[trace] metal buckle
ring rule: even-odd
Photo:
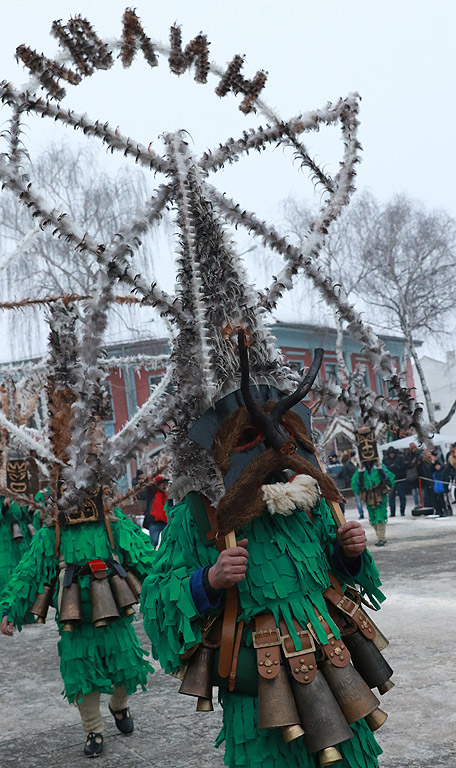
[[[346,609],[343,607],[343,603],[347,600],[353,603],[351,599],[344,595],[337,604],[337,608],[338,608],[347,615],[353,618],[354,615],[358,609],[359,606],[355,603],[354,604],[354,608],[350,611]]]
[[[279,629],[276,627],[272,629],[265,629],[254,631],[252,633],[253,648],[259,649],[277,646],[281,644],[281,638]],[[262,635],[266,635],[269,634],[276,634],[276,641],[272,641],[267,643],[263,643],[257,644],[256,640],[257,636]]]
[[[283,653],[286,658],[291,658],[306,654],[315,652],[316,648],[313,636],[308,630],[302,630],[297,632],[298,637],[305,635],[309,637],[311,644],[310,648],[306,649],[302,649],[298,651],[288,652],[285,646],[285,640],[292,637],[290,634],[282,635],[282,647]]]

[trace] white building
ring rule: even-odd
[[[446,351],[446,361],[437,360],[428,356],[421,357],[420,360],[428,387],[431,393],[435,411],[435,417],[436,421],[442,418],[446,415],[456,398],[456,351]],[[414,364],[413,371],[416,390],[417,400],[424,404],[424,398],[420,380]],[[441,430],[442,434],[450,434],[454,435],[456,432],[456,413],[449,423],[444,426]],[[424,406],[424,414],[426,420],[427,412]]]

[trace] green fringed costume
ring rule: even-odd
[[[32,536],[26,524],[30,522],[26,507],[19,507],[16,503],[12,502],[5,503],[4,497],[0,497],[0,594],[10,577],[15,567],[29,547],[32,539]],[[14,523],[18,524],[22,534],[22,539],[16,540],[12,540],[12,526]]]
[[[64,692],[69,702],[79,701],[93,691],[111,693],[114,688],[124,685],[128,694],[133,693],[138,686],[145,688],[148,674],[154,670],[144,658],[146,654],[140,645],[132,624],[133,616],[123,617],[110,623],[105,627],[94,628],[91,619],[90,575],[79,577],[83,612],[83,619],[79,625],[75,624],[72,632],[60,632],[59,650],[61,672],[64,683]],[[0,598],[2,613],[8,612],[8,619],[21,629],[37,593],[44,591],[45,584],[50,583],[58,573],[58,562],[55,556],[55,527],[42,527],[34,537],[30,547],[15,569]],[[111,558],[112,554],[104,522],[94,522],[82,524],[62,526],[61,532],[60,552],[67,564],[86,565],[89,560]],[[119,510],[115,510],[116,518],[111,524],[116,553],[124,567],[131,566],[141,579],[150,571],[155,554],[148,537]],[[53,602],[57,610],[58,589],[56,588]]]
[[[369,517],[369,521],[371,525],[386,524],[388,516],[387,509],[387,492],[380,493],[380,503],[374,505],[370,504],[366,501]],[[362,472],[363,486],[366,491],[371,491],[381,486],[384,479],[378,467],[373,467],[370,472],[366,467]],[[351,488],[356,495],[360,495],[360,471],[356,470],[351,481]],[[392,488],[394,486],[395,476],[382,464],[382,470]]]
[[[292,621],[292,615],[304,626],[310,621],[321,642],[329,642],[311,605],[315,605],[338,639],[341,635],[330,616],[322,593],[330,584],[328,577],[336,540],[336,528],[326,503],[321,500],[312,511],[313,523],[304,510],[296,509],[293,514],[286,516],[264,512],[249,523],[237,537],[247,537],[249,556],[245,580],[238,583],[240,606],[239,620],[249,621],[255,615],[267,612],[284,619],[297,648],[299,642]],[[170,520],[164,532],[152,573],[143,583],[142,608],[146,630],[151,639],[154,658],[158,658],[165,671],[175,674],[181,665],[180,656],[201,641],[201,615],[197,612],[190,588],[190,578],[193,572],[216,562],[219,553],[214,545],[209,544],[200,523],[205,514],[202,497],[192,492],[170,512]],[[259,730],[257,726],[257,697],[220,689],[220,698],[223,708],[223,727],[216,746],[225,741],[225,765],[250,768],[318,768],[318,754],[309,755],[301,739],[286,744],[279,729]],[[336,768],[373,768],[378,766],[377,757],[381,751],[363,719],[352,726],[354,737],[338,746],[343,759]],[[368,551],[362,555],[362,568],[355,581],[376,605],[384,599],[380,589],[379,575]],[[353,583],[351,578],[333,569],[340,583]],[[252,646],[251,628],[244,631],[244,641],[247,646]],[[241,676],[241,658],[238,667],[238,680]]]

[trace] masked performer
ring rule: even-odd
[[[374,432],[368,428],[363,428],[357,431],[357,440],[360,463],[362,468],[357,470],[352,477],[351,484],[353,492],[365,502],[368,510],[369,520],[377,535],[376,546],[384,546],[386,542],[386,526],[388,518],[387,505],[388,495],[394,484],[395,479],[393,474],[379,461]]]
[[[32,536],[36,532],[33,526],[29,520],[29,516],[25,507],[21,507],[17,504],[8,500],[4,497],[0,497],[0,593],[11,575],[12,571],[28,548],[31,542]]]
[[[140,645],[133,627],[134,606],[138,601],[142,581],[152,564],[155,554],[148,537],[118,509],[112,513],[104,509],[101,488],[84,495],[82,505],[63,504],[65,484],[60,475],[60,468],[67,460],[71,439],[72,407],[76,395],[71,385],[73,367],[76,363],[77,346],[72,332],[75,318],[69,307],[56,307],[51,339],[55,360],[47,386],[50,418],[50,431],[54,454],[60,462],[51,468],[50,496],[46,503],[49,514],[13,573],[0,598],[3,634],[12,635],[14,625],[20,630],[30,611],[44,624],[48,603],[54,604],[60,637],[58,648],[65,695],[70,703],[77,703],[87,738],[84,752],[87,757],[99,757],[103,748],[103,721],[100,711],[100,693],[111,694],[110,709],[118,729],[124,734],[130,734],[134,728],[128,705],[128,697],[139,686],[145,688],[149,672],[153,672]],[[98,427],[95,421],[90,440],[92,447],[96,445]]]
[[[274,386],[250,387],[246,335],[241,329],[238,340],[242,369],[242,387],[219,399],[188,431],[194,447],[187,478],[174,484],[191,488],[190,474],[201,461],[201,447],[223,477],[224,490],[218,503],[208,499],[214,488],[201,489],[201,476],[193,479],[198,492],[190,491],[171,511],[151,576],[144,581],[142,607],[153,653],[166,671],[183,679],[180,692],[198,697],[197,710],[211,709],[212,685],[218,685],[224,724],[217,743],[225,742],[225,765],[253,768],[308,768],[336,764],[342,768],[375,767],[380,750],[371,732],[386,719],[371,688],[377,686],[382,694],[391,687],[391,670],[378,649],[381,636],[360,606],[361,594],[366,594],[377,605],[382,598],[377,570],[367,549],[363,529],[357,521],[336,525],[328,504],[332,505],[337,517],[340,495],[332,480],[321,470],[310,436],[310,411],[301,402],[318,372],[321,354],[295,393],[287,397]],[[187,456],[191,455],[191,443],[187,439]]]

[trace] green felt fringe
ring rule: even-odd
[[[216,743],[217,748],[225,741],[225,765],[234,768],[319,768],[318,754],[309,754],[306,749],[302,737],[286,744],[279,729],[258,729],[257,724],[258,699],[254,697],[231,694],[225,691],[220,693],[220,700],[223,707],[223,726]],[[382,751],[364,720],[352,724],[353,737],[337,746],[342,755],[343,760],[335,764],[335,768],[378,768],[378,756]]]
[[[0,594],[11,575],[13,570],[29,547],[31,542],[31,536],[26,524],[30,521],[28,512],[26,507],[19,507],[16,503],[12,502],[4,507],[4,498],[0,496]],[[13,541],[11,537],[11,527],[13,523],[18,523],[22,533],[23,538],[18,541]]]
[[[240,618],[247,622],[258,613],[272,612],[277,622],[283,616],[298,651],[301,646],[292,622],[293,615],[303,626],[310,622],[322,643],[329,642],[313,607],[324,617],[336,637],[341,635],[331,618],[322,594],[330,584],[328,577],[336,534],[336,527],[325,501],[320,501],[313,510],[313,524],[305,512],[300,510],[289,516],[263,514],[250,522],[238,536],[248,538],[249,560],[245,579],[238,584],[240,603]],[[179,656],[201,640],[200,621],[189,587],[190,576],[195,571],[216,561],[218,553],[215,547],[207,547],[200,538],[192,510],[203,505],[202,498],[191,492],[184,501],[175,507],[170,521],[164,530],[152,574],[144,582],[141,610],[144,614],[145,629],[151,639],[153,655],[167,672],[175,672],[180,666]],[[380,579],[371,556],[367,552],[363,555],[361,573],[356,578],[366,595],[377,604],[384,598],[379,589]],[[341,581],[353,582],[349,577],[337,574]]]
[[[130,695],[138,686],[145,687],[149,671],[153,672],[138,641],[132,625],[133,617],[124,617],[103,628],[94,628],[91,619],[90,579],[88,575],[79,579],[83,614],[83,620],[70,632],[62,632],[59,647],[62,674],[67,698],[71,702],[95,689],[109,693],[113,686],[125,685]],[[43,592],[45,584],[50,582],[56,574],[58,564],[54,554],[55,540],[55,528],[40,528],[34,537],[31,546],[14,571],[0,599],[0,610],[8,612],[8,617],[20,630],[26,615],[38,592]],[[62,527],[60,549],[66,563],[85,565],[88,560],[113,557],[104,523],[87,523]],[[117,520],[111,523],[116,553],[124,567],[132,566],[141,579],[150,569],[155,557],[155,552],[147,535],[143,534],[139,527],[122,514],[120,510],[116,510]],[[57,589],[53,601],[57,609]]]
[[[367,505],[370,525],[375,525],[379,523],[387,523],[388,516],[387,513],[387,494],[384,493],[381,504],[376,507]],[[370,489],[379,485],[382,479],[378,468],[373,468],[370,473],[365,472],[364,479],[365,488]],[[351,486],[354,493],[358,495],[360,490],[359,477],[359,470],[356,470],[351,481]],[[388,478],[392,487],[394,487],[395,479],[395,475],[382,464],[382,469]]]

